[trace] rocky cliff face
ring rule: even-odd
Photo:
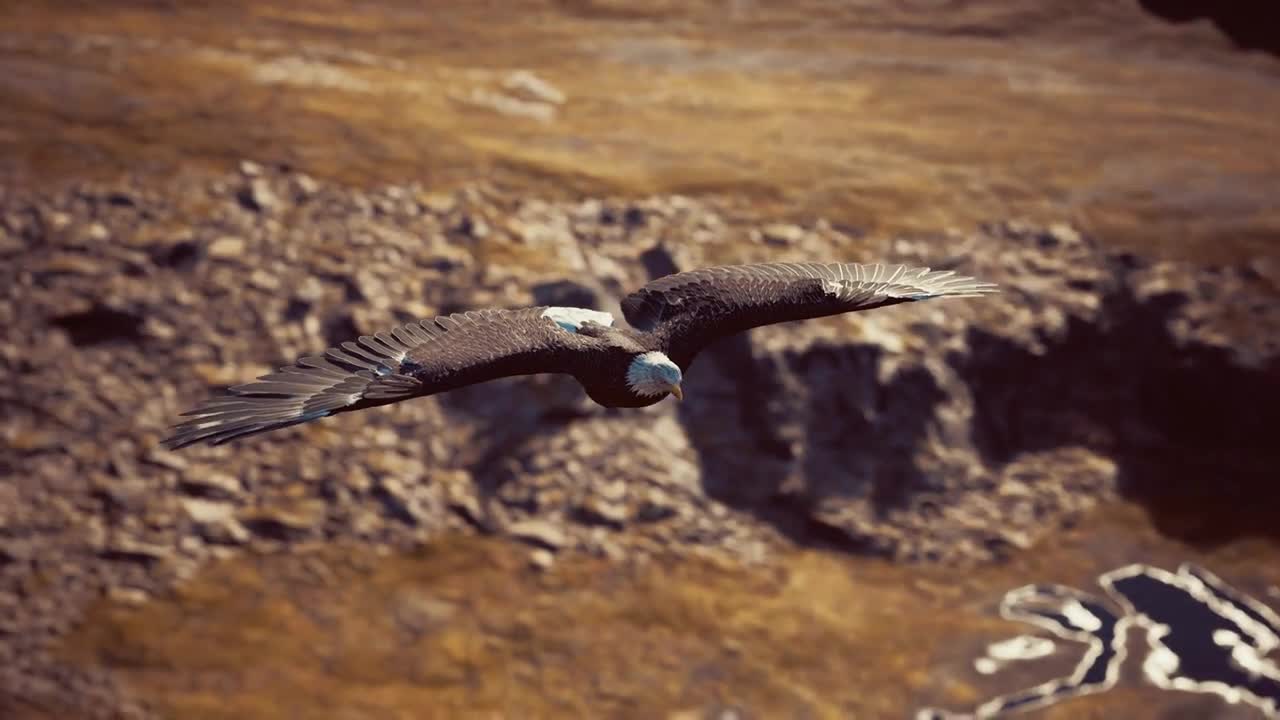
[[[139,602],[192,576],[212,558],[345,541],[402,549],[454,532],[502,533],[530,545],[530,563],[548,568],[558,553],[580,551],[620,560],[693,553],[758,562],[793,544],[949,564],[1007,558],[1078,522],[1084,510],[1123,494],[1141,502],[1170,532],[1196,541],[1275,532],[1264,503],[1238,508],[1243,498],[1275,497],[1268,475],[1279,458],[1263,435],[1277,423],[1280,320],[1275,269],[1266,262],[1207,269],[1110,253],[1070,225],[993,224],[966,234],[858,241],[822,221],[808,227],[736,221],[714,202],[676,196],[555,202],[509,197],[481,186],[442,196],[410,185],[362,193],[247,162],[235,175],[178,177],[166,188],[81,184],[50,195],[10,191],[4,199],[4,302],[7,419],[1,577],[9,610],[6,677],[14,689],[48,680],[48,643],[67,631],[86,601],[104,591],[122,602]],[[650,277],[716,262],[815,257],[899,261],[951,267],[1001,283],[998,297],[923,303],[754,331],[710,348],[687,375],[687,402],[623,413],[595,407],[567,377],[517,378],[333,419],[215,449],[166,452],[155,445],[177,413],[206,394],[351,336],[466,307],[556,301],[604,308]]]

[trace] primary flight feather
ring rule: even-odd
[[[840,263],[762,263],[704,268],[657,278],[623,299],[620,309],[628,326],[617,326],[614,315],[587,309],[550,306],[470,311],[407,324],[347,342],[230,390],[231,395],[210,399],[187,413],[163,444],[172,450],[203,441],[214,446],[233,439],[290,426],[332,415],[431,395],[503,377],[543,373],[573,375],[595,402],[607,407],[644,407],[671,395],[681,398],[683,376],[698,353],[713,340],[759,326],[846,313],[942,296],[974,296],[998,291],[995,285],[945,271],[899,265]]]

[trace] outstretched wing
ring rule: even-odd
[[[624,317],[634,328],[658,334],[671,358],[684,368],[707,343],[728,335],[764,325],[820,317],[943,296],[973,296],[997,291],[996,285],[946,271],[900,265],[841,263],[765,263],[704,268],[657,278],[626,297],[621,304]]]
[[[163,444],[174,450],[200,441],[215,445],[240,437],[282,428],[331,415],[429,395],[501,377],[548,372],[572,373],[591,361],[592,350],[600,348],[601,341],[574,332],[584,319],[610,325],[612,316],[573,309],[536,307],[515,310],[493,309],[466,312],[408,324],[327,349],[323,355],[305,357],[254,382],[230,388],[230,395],[210,399],[183,415],[192,418],[176,426]]]

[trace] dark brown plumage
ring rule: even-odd
[[[607,407],[639,407],[656,403],[668,394],[680,395],[682,375],[702,348],[715,339],[763,325],[820,317],[942,296],[972,296],[996,291],[995,285],[941,271],[912,267],[831,263],[768,263],[705,268],[658,278],[624,298],[620,309],[631,327],[614,327],[616,319],[609,314],[575,308],[540,307],[478,310],[411,323],[326,350],[323,355],[306,357],[248,384],[233,387],[229,396],[211,399],[183,415],[191,418],[175,427],[163,444],[173,449],[199,442],[213,444],[346,412],[434,394],[503,377],[541,373],[565,373],[577,378],[592,399]]]

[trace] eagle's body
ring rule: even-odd
[[[636,331],[630,328],[617,328],[588,321],[578,327],[575,332],[599,345],[597,350],[584,356],[596,360],[588,367],[574,375],[592,400],[605,407],[636,408],[655,404],[666,396],[666,392],[646,394],[638,392],[630,384],[617,382],[617,378],[624,378],[641,357],[650,352],[661,353],[661,347],[656,336]]]
[[[211,399],[190,412],[164,444],[174,449],[201,441],[216,445],[237,438],[347,412],[435,394],[503,377],[557,372],[573,376],[596,403],[608,407],[632,408],[652,405],[670,394],[681,396],[681,382],[698,352],[715,339],[763,325],[814,318],[942,296],[971,296],[995,291],[995,285],[928,268],[842,263],[767,263],[706,268],[658,278],[624,298],[620,309],[629,326],[619,324],[612,314],[580,308],[538,307],[470,311],[404,325],[334,347],[232,390],[232,395]]]

